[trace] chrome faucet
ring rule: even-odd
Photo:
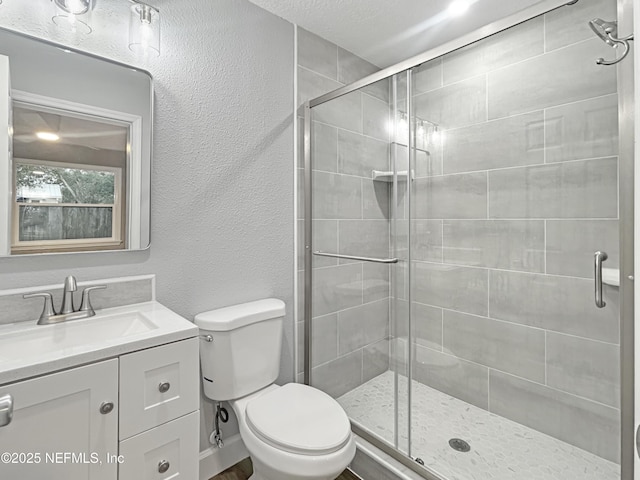
[[[73,301],[73,292],[77,291],[77,284],[76,280],[74,276],[70,275],[71,276],[66,277],[64,284],[63,296],[60,314],[67,314],[75,312]]]
[[[62,322],[86,318],[96,315],[90,300],[90,292],[94,290],[103,289],[107,288],[106,285],[98,285],[85,288],[82,293],[82,299],[80,307],[77,311],[74,307],[74,292],[78,290],[75,276],[69,276],[65,279],[64,286],[62,303],[60,313],[57,313],[53,305],[53,297],[51,293],[47,292],[28,294],[23,295],[24,299],[35,298],[44,298],[44,307],[37,323],[39,325],[53,324]]]

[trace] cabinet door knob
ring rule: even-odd
[[[166,393],[170,388],[170,383],[168,382],[164,382],[160,383],[158,388],[161,393]]]
[[[170,467],[170,463],[166,460],[162,460],[158,465],[158,472],[160,473],[164,473],[168,471]]]
[[[8,394],[0,397],[0,428],[8,425],[11,423],[13,415],[13,399],[12,395]]]
[[[112,402],[103,402],[100,406],[100,413],[104,415],[108,414],[112,412],[114,408],[114,403]]]

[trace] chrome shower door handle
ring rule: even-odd
[[[14,403],[12,395],[8,394],[0,397],[0,427],[8,426],[11,422],[13,417],[13,413]]]
[[[594,269],[595,291],[595,303],[598,308],[603,308],[606,304],[603,299],[603,292],[602,269],[602,262],[607,260],[608,256],[606,252],[597,251],[594,255]]]

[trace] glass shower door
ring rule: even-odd
[[[414,144],[411,169],[416,171],[411,191],[411,387],[411,453],[444,478],[586,479],[616,480],[620,479],[620,300],[617,286],[619,261],[618,176],[618,97],[616,69],[595,64],[598,56],[611,57],[611,49],[589,31],[588,22],[594,14],[615,17],[615,1],[598,0],[566,6],[413,68],[411,86]],[[599,309],[594,300],[594,252],[606,250],[604,295],[605,307]]]
[[[312,210],[312,257],[311,384],[337,398],[355,425],[389,445],[407,452],[409,447],[408,396],[408,303],[401,298],[407,290],[408,216],[399,217],[408,192],[407,178],[409,125],[407,117],[407,85],[400,77],[381,81],[311,108]]]

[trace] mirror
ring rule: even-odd
[[[9,131],[7,138],[0,139],[0,255],[14,255],[119,250],[134,250],[148,248],[150,241],[150,185],[153,89],[151,76],[147,72],[0,28],[0,131]]]

